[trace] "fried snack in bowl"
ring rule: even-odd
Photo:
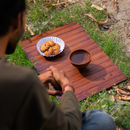
[[[49,44],[51,47],[55,45],[54,41],[50,40],[46,42],[49,43]]]
[[[50,44],[46,42],[47,43],[42,44],[40,50],[41,48],[41,52],[42,50],[43,52],[49,49],[50,45]]]
[[[46,57],[53,57],[59,54],[64,50],[65,46],[65,44],[63,40],[57,37],[46,37],[41,39],[40,39],[37,44],[37,49],[40,54]],[[47,51],[51,46],[54,47],[55,50],[53,54],[53,51],[52,54],[48,55],[49,54],[46,55],[45,51]],[[43,51],[42,52],[41,46],[46,43],[47,43],[49,44],[49,48],[47,50]],[[56,49],[54,46],[55,46],[59,47]],[[54,45],[53,44],[54,41]]]
[[[57,43],[55,43],[55,46],[58,46],[60,50],[60,45]]]
[[[56,46],[51,47],[53,48],[53,50],[52,54],[55,55],[59,53],[60,51],[59,47],[55,45]]]
[[[53,52],[53,51],[52,47],[48,47],[50,48],[43,53],[47,56],[48,56],[52,54]]]

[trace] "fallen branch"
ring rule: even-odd
[[[104,8],[102,9],[106,11],[106,20],[104,21],[98,21],[94,18],[95,17],[91,15],[93,14],[84,14],[86,15],[99,25],[103,25],[107,23],[108,22],[108,18],[107,7],[106,9],[105,5],[102,4],[100,5]]]
[[[101,22],[96,20],[93,15],[92,17],[92,15],[93,14],[84,14],[86,15],[90,18],[95,22],[98,24],[103,25],[107,23],[108,19],[108,14],[106,20],[105,21],[101,21]]]
[[[26,23],[25,26],[28,30],[29,31],[31,36],[35,35],[31,29]]]

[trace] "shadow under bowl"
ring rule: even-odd
[[[70,53],[69,57],[70,63],[74,66],[79,69],[83,69],[84,68],[91,62],[92,56],[90,52],[84,49],[76,49],[78,50],[74,50],[74,51]]]

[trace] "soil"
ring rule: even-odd
[[[116,37],[121,39],[121,44],[123,45],[122,48],[128,57],[130,57],[130,7],[129,9],[130,4],[130,0],[117,0],[117,4],[118,8],[117,11],[115,11],[116,7],[115,7],[113,2],[116,0],[92,0],[92,4],[93,3],[97,5],[101,5],[102,1],[103,3],[106,7],[109,14],[113,14],[112,15],[114,18],[116,22],[115,21],[114,25],[111,25],[111,29],[112,27],[116,32]]]

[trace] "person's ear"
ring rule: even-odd
[[[22,13],[18,13],[17,17],[13,20],[13,33],[17,33],[18,32],[20,28],[22,23],[21,24],[22,20]]]

